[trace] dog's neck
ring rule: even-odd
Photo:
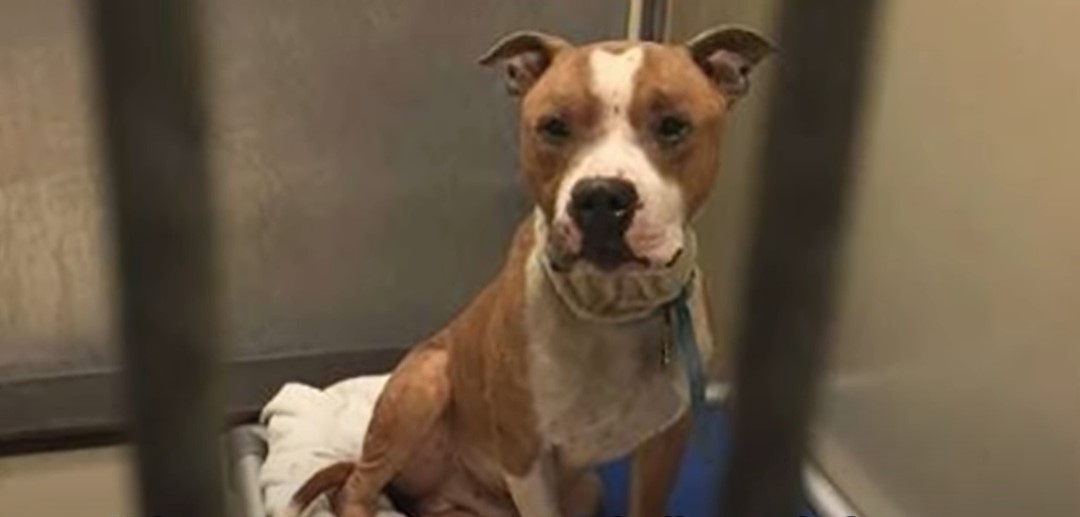
[[[547,229],[542,217],[537,217],[537,248],[544,275],[558,297],[571,313],[582,320],[603,323],[623,323],[638,320],[655,314],[680,295],[692,279],[696,266],[697,250],[695,233],[690,229],[686,228],[683,250],[672,264],[662,269],[645,269],[621,272],[617,274],[602,271],[587,263],[578,263],[565,272],[553,266],[543,251]]]

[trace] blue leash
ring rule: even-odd
[[[698,415],[704,409],[706,385],[704,367],[696,339],[692,318],[689,306],[689,287],[684,287],[678,298],[671,304],[669,316],[672,327],[672,336],[677,354],[681,361],[689,382],[689,390],[692,415]]]
[[[684,287],[678,298],[670,304],[668,316],[671,327],[675,351],[688,379],[693,440],[706,458],[712,463],[713,449],[708,442],[708,438],[715,433],[711,433],[711,419],[706,413],[706,379],[703,362],[694,331],[694,325],[689,305],[690,287]]]

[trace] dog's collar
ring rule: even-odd
[[[556,270],[546,255],[541,254],[541,262],[545,275],[565,307],[578,318],[589,321],[608,323],[623,323],[640,319],[656,314],[663,308],[675,302],[687,289],[694,274],[697,250],[695,234],[687,228],[684,232],[684,243],[683,250],[672,264],[665,268],[626,272],[615,275],[603,272],[586,263],[579,264],[567,271]]]
[[[661,270],[650,270],[618,275],[605,274],[586,264],[580,264],[569,271],[556,270],[543,252],[539,255],[544,274],[563,305],[575,316],[587,321],[610,323],[624,323],[659,314],[664,318],[667,329],[660,360],[667,364],[673,355],[685,372],[691,413],[696,416],[705,409],[706,385],[704,366],[697,340],[690,306],[696,269],[697,249],[696,237],[692,230],[686,229],[684,233],[684,248],[673,264]],[[708,421],[703,418],[692,418],[693,422]],[[701,431],[695,431],[698,436],[707,435]]]

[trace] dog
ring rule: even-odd
[[[551,34],[523,30],[503,37],[479,60],[483,65],[501,65],[507,90],[515,98],[519,113],[519,162],[536,209],[519,225],[501,271],[448,326],[411,350],[396,367],[377,402],[360,457],[354,462],[335,463],[315,473],[296,493],[284,516],[298,516],[315,498],[330,491],[333,509],[341,517],[372,517],[378,496],[385,493],[411,517],[589,517],[599,512],[601,488],[595,465],[632,454],[630,517],[661,517],[690,429],[695,380],[725,355],[714,349],[692,223],[709,194],[718,173],[721,135],[726,113],[748,92],[750,72],[775,48],[766,38],[747,28],[722,25],[681,44],[610,40],[578,46]],[[689,348],[680,350],[672,326],[672,306],[686,308]],[[693,366],[681,356],[696,358],[707,366]]]

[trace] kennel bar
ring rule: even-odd
[[[666,41],[670,33],[670,12],[673,4],[667,0],[631,0],[629,4],[628,21],[628,38],[643,41]]]
[[[197,3],[180,0],[96,0],[89,4],[88,20],[93,39],[103,126],[106,176],[109,183],[118,270],[121,338],[131,429],[136,447],[141,515],[224,517],[223,475],[217,436],[224,428],[214,274],[213,226],[204,127],[205,118],[199,54]]]
[[[880,2],[872,0],[785,0],[780,2],[775,75],[770,93],[764,138],[757,164],[759,182],[749,258],[748,280],[741,300],[743,317],[735,334],[735,375],[732,390],[732,455],[729,474],[719,507],[722,515],[740,517],[785,517],[797,514],[813,404],[827,352],[836,269],[846,224],[847,199],[854,177],[854,153],[871,39]]]

